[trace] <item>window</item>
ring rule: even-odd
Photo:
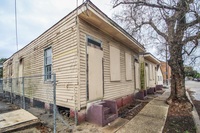
[[[126,80],[132,80],[132,66],[131,55],[127,53],[125,53],[125,59],[126,63],[125,61],[126,65]]]
[[[102,49],[102,42],[99,40],[92,38],[94,37],[88,36],[87,37],[87,41],[88,45],[93,47],[96,48],[103,50]]]
[[[88,44],[92,44],[97,46],[100,47],[101,47],[101,43],[97,41],[90,38],[88,38]]]
[[[19,70],[18,75],[19,77],[23,77],[23,71],[24,67],[23,69],[24,63],[24,59],[22,57],[19,61]]]
[[[44,54],[44,60],[45,74],[45,80],[50,80],[51,79],[52,69],[52,48],[47,48],[49,49],[45,49]]]
[[[112,46],[110,46],[110,73],[111,81],[120,81],[120,73],[121,75],[120,70],[120,50]]]

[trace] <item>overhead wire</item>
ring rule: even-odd
[[[16,0],[15,1],[15,32],[16,38],[16,42],[17,52],[18,50],[18,33],[17,20],[17,4]]]

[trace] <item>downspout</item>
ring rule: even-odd
[[[134,92],[135,94],[136,86],[136,65],[135,67],[136,60],[135,62],[136,58],[135,56],[134,59],[134,89],[135,87]]]

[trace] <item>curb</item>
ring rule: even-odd
[[[193,109],[192,114],[193,118],[196,128],[196,132],[199,133],[200,133],[200,119],[198,118],[200,118],[193,103],[189,94],[188,95],[188,91],[186,91],[186,94],[188,98],[193,105]]]

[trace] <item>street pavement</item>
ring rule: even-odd
[[[195,100],[196,100],[200,101],[200,82],[196,81],[187,80],[185,83],[187,89],[188,87],[190,90],[191,91],[195,92],[192,94]]]
[[[200,101],[200,82],[195,81],[187,80],[185,83],[187,89],[190,89],[188,90],[193,91],[192,95],[194,100]],[[200,121],[199,117],[200,118],[195,107],[195,105],[192,112],[193,117],[196,127],[196,132],[199,133],[200,133]],[[190,97],[189,98],[191,101]],[[198,101],[197,103],[199,103]],[[189,97],[189,94],[188,95]]]

